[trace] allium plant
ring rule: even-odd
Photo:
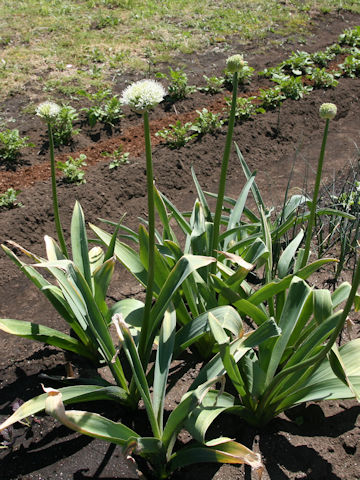
[[[307,227],[305,244],[302,262],[303,267],[306,265],[310,254],[310,245],[312,236],[312,232],[315,222],[316,211],[322,173],[322,170],[324,158],[330,120],[334,119],[337,113],[337,108],[335,104],[331,103],[324,103],[320,106],[319,113],[320,117],[325,121],[325,125],[321,149],[319,157],[313,195],[311,204],[310,215]]]
[[[47,124],[49,141],[50,155],[51,174],[52,192],[54,215],[56,229],[61,249],[65,257],[68,257],[68,254],[60,219],[57,194],[56,181],[56,171],[55,164],[54,145],[53,130],[62,108],[56,103],[47,101],[49,102],[44,102],[39,105],[36,110],[36,114]]]

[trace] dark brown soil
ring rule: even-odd
[[[268,112],[236,127],[234,137],[251,169],[257,170],[257,182],[268,206],[281,204],[289,176],[293,168],[291,192],[312,186],[324,126],[317,113],[322,102],[334,102],[338,108],[338,115],[331,124],[323,180],[327,184],[343,175],[358,157],[356,145],[360,146],[360,79],[341,78],[338,88],[331,90],[315,90],[300,101],[286,100],[279,112]],[[213,431],[234,438],[261,453],[266,469],[263,478],[272,480],[293,479],[360,480],[359,405],[354,401],[340,401],[300,406],[274,420],[265,430],[256,431],[235,418],[223,417]],[[98,216],[116,221],[126,212],[128,225],[136,227],[139,216],[146,217],[145,176],[141,119],[131,113],[111,132],[99,127],[92,129],[84,125],[72,145],[58,152],[59,160],[70,152],[87,154],[86,185],[72,186],[59,181],[58,190],[63,225],[68,239],[71,214],[75,199],[80,201],[88,221],[98,224]],[[0,451],[0,479],[75,480],[94,478],[109,479],[139,478],[133,466],[124,459],[120,449],[69,431],[46,416],[38,416],[29,427],[20,425],[15,428],[14,448]],[[13,171],[0,170],[0,192],[11,186],[23,190],[19,198],[25,207],[0,212],[1,242],[10,239],[39,254],[43,254],[43,235],[55,236],[52,210],[48,155],[44,125],[35,116],[18,114],[30,101],[26,95],[11,98],[1,107],[7,118],[14,117],[18,120],[14,125],[38,147],[25,152],[22,164]],[[204,190],[216,192],[225,137],[225,128],[216,135],[203,137],[178,150],[170,150],[153,137],[154,168],[157,186],[182,210],[191,208],[196,196],[190,171],[192,164]],[[64,375],[67,359],[61,351],[0,333],[0,420],[9,416],[13,399],[26,400],[41,392],[41,373]],[[3,254],[0,258],[1,274],[0,280],[1,316],[34,321],[67,331],[67,327],[38,292]],[[325,15],[313,19],[313,30],[305,45],[286,41],[274,43],[271,37],[264,43],[241,48],[251,66],[258,70],[277,64],[296,49],[314,52],[333,43],[344,29],[360,24],[360,16],[341,12],[335,15]],[[207,108],[220,112],[224,106],[223,94],[214,96],[197,93],[182,102],[158,107],[151,116],[152,132],[179,119],[185,121],[193,119],[197,109]],[[202,75],[220,75],[229,52],[213,49],[203,54],[179,59],[186,64],[191,84],[203,84]],[[251,479],[251,471],[243,467],[198,465],[174,475],[175,479]],[[119,267],[109,293],[111,300],[143,295],[141,287]],[[238,159],[232,152],[226,193],[236,196],[245,182]],[[116,170],[108,170],[109,159],[101,156],[101,152],[115,150],[121,143],[132,161]],[[170,391],[169,406],[181,397],[187,376]],[[248,95],[262,87],[266,81],[255,78],[241,93]],[[119,412],[116,418],[141,423],[141,418],[130,420],[126,412]],[[31,85],[32,98],[45,98]],[[125,77],[113,90],[120,93],[125,84]],[[95,405],[96,409],[110,416],[105,405]],[[324,277],[320,275],[312,280],[320,285]],[[359,334],[359,321],[355,318],[355,335]],[[74,368],[84,368],[73,357]],[[240,51],[234,40],[232,52]],[[74,101],[72,106],[79,108],[83,103]],[[185,358],[179,362],[184,366],[189,360]]]

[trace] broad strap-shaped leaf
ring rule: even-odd
[[[71,241],[73,261],[77,266],[84,277],[90,288],[92,288],[90,266],[88,247],[88,242],[86,230],[84,214],[79,202],[76,201],[73,212],[71,223]]]
[[[108,315],[108,308],[105,300],[106,300],[107,291],[114,273],[116,260],[115,257],[111,257],[94,270],[92,277],[93,282],[94,294],[95,301],[104,317]]]
[[[146,286],[147,282],[147,272],[139,257],[138,253],[133,249],[129,246],[122,242],[116,240],[114,252],[117,258],[129,271],[140,283]],[[91,224],[90,223],[90,227],[99,238],[105,245],[110,245],[112,239],[111,235],[98,227]]]
[[[294,239],[290,242],[282,253],[279,259],[277,269],[278,267],[278,278],[284,278],[289,272],[291,264],[295,257],[295,255],[304,235],[304,231],[301,229]]]
[[[174,218],[185,235],[190,235],[191,233],[191,228],[188,222],[184,216],[176,207],[165,195],[161,194],[162,200],[163,200],[165,205],[171,213],[173,217]]]
[[[21,337],[45,343],[69,351],[71,351],[79,355],[96,362],[96,358],[91,350],[87,348],[78,340],[64,333],[42,325],[31,322],[11,319],[0,319],[0,329],[5,332],[11,334]]]
[[[243,326],[241,318],[235,309],[231,306],[225,305],[210,310],[200,315],[191,322],[180,329],[176,332],[174,351],[176,356],[177,355],[197,341],[210,330],[209,323],[209,315],[212,314],[223,327],[225,329],[231,332],[236,337],[240,336]]]
[[[59,391],[62,395],[62,399],[65,404],[70,404],[90,401],[103,400],[110,400],[125,403],[127,399],[127,393],[121,388],[116,386],[104,387],[93,385],[78,385],[61,388]],[[48,394],[44,393],[29,400],[23,404],[6,420],[0,425],[0,431],[15,423],[20,421],[32,415],[35,415],[45,410],[45,402]]]
[[[23,272],[26,276],[37,288],[43,292],[43,293],[62,317],[69,323],[74,322],[74,317],[65,300],[60,289],[53,285],[42,276],[34,267],[23,262],[6,246],[2,245],[3,250],[7,255]],[[38,259],[38,261],[42,260],[44,259]]]
[[[206,266],[215,261],[214,257],[209,257],[190,255],[184,255],[177,263],[169,275],[160,292],[157,300],[151,311],[151,320],[150,322],[151,328],[148,339],[146,339],[145,354],[144,358],[148,358],[150,353],[153,341],[157,332],[164,313],[178,288],[186,278],[198,269]]]
[[[242,216],[247,199],[250,189],[251,188],[255,178],[254,173],[247,181],[240,194],[233,209],[232,210],[226,228],[227,230],[231,230],[235,227],[240,225],[241,216]],[[236,233],[231,235],[232,236],[227,236],[223,246],[224,250],[226,250],[228,245],[231,240],[235,241],[237,237]]]
[[[265,212],[265,205],[263,201],[259,190],[255,182],[255,181],[251,184],[251,189],[258,209],[260,214],[261,207]],[[248,180],[255,174],[252,174],[248,166],[245,161],[243,156],[237,144],[235,142],[235,145],[236,151],[242,167],[244,173],[247,180]]]
[[[310,287],[301,279],[296,277],[292,280],[284,306],[279,323],[282,333],[278,338],[273,338],[261,344],[259,354],[260,366],[266,373],[266,385],[271,381],[279,365],[292,333],[301,314],[302,309],[311,291]]]
[[[73,410],[65,411],[64,404],[62,398],[62,394],[59,390],[49,389],[45,389],[47,394],[45,405],[46,412],[58,420],[63,424],[69,428],[80,433],[85,434],[92,437],[101,439],[115,444],[126,445],[130,439],[140,437],[137,433],[128,427],[120,423],[115,422],[104,417],[98,414],[82,411]]]
[[[171,303],[169,308],[165,313],[160,331],[158,347],[156,355],[152,400],[154,412],[158,422],[161,432],[163,429],[163,420],[164,402],[170,366],[174,349],[174,344],[176,328],[176,312]]]
[[[263,467],[260,454],[256,453],[239,443],[225,437],[221,437],[206,443],[206,445],[193,446],[188,448],[183,449],[173,455],[169,464],[169,471],[173,471],[178,468],[197,463],[205,463],[210,462],[236,464],[245,464],[250,465],[253,469],[257,470],[258,478],[260,480],[262,475]]]
[[[197,179],[193,166],[191,166],[191,171],[192,175],[199,199],[203,208],[206,221],[211,223],[213,220],[210,208],[207,201],[204,193]]]
[[[325,358],[317,370],[292,394],[285,399],[286,404],[284,408],[287,408],[287,405],[293,405],[308,401],[327,400],[353,398],[354,394],[348,386],[335,375],[330,365],[328,358]],[[358,392],[360,388],[360,339],[354,339],[338,349],[347,374],[347,376]],[[278,408],[282,408],[281,404]]]
[[[154,196],[155,206],[160,218],[164,231],[163,236],[163,240],[170,240],[176,243],[178,243],[176,236],[170,224],[169,219],[169,215],[166,209],[166,206],[161,194],[158,189],[154,185]]]

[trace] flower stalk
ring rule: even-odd
[[[238,71],[236,70],[233,74],[233,86],[231,107],[226,140],[222,163],[219,185],[216,206],[214,220],[213,235],[212,237],[211,250],[210,254],[216,258],[217,258],[217,253],[220,230],[220,226],[225,189],[228,165],[230,156],[235,119],[236,106],[238,83]],[[211,267],[214,274],[216,270],[216,262],[215,261]]]
[[[52,193],[54,216],[56,230],[62,253],[67,258],[69,258],[60,219],[57,192],[54,148],[53,131],[52,129],[53,123],[56,119],[60,111],[60,106],[52,102],[44,102],[38,106],[36,113],[40,118],[46,122],[48,130],[50,156],[51,176]]]
[[[334,104],[326,103],[321,105],[319,112],[321,118],[326,120],[322,143],[318,163],[313,195],[310,212],[310,215],[307,227],[304,251],[301,265],[301,269],[306,266],[310,253],[310,246],[312,235],[312,231],[315,224],[316,210],[319,191],[322,173],[323,164],[330,120],[334,118],[337,112],[336,106]]]

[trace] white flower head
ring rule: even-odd
[[[245,61],[242,54],[236,54],[227,58],[226,63],[227,70],[231,73],[240,72],[244,66],[245,65]]]
[[[330,120],[334,118],[336,116],[337,112],[337,108],[335,104],[331,103],[324,103],[320,106],[319,113],[319,114],[322,119],[326,119]]]
[[[53,102],[48,101],[40,104],[38,106],[36,110],[36,114],[41,118],[48,122],[49,121],[53,120],[58,116],[61,109],[61,107],[57,104]]]
[[[143,113],[151,109],[161,102],[166,94],[166,91],[162,85],[157,81],[144,79],[133,83],[124,90],[122,94],[122,103],[130,106],[131,109],[137,113]]]

